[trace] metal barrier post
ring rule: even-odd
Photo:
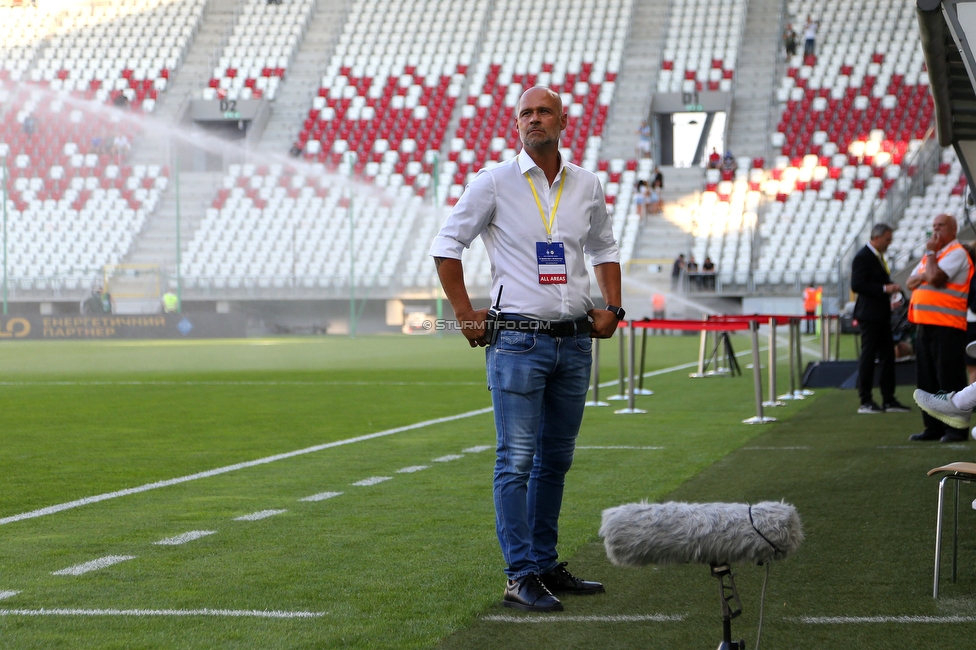
[[[629,344],[629,361],[628,365],[629,375],[629,385],[631,389],[628,396],[628,404],[627,408],[615,410],[614,414],[641,414],[646,413],[646,410],[635,408],[635,391],[633,390],[635,383],[635,366],[636,356],[635,351],[636,345],[634,324],[631,320],[627,329]]]
[[[797,379],[796,373],[797,367],[796,363],[797,341],[799,337],[799,320],[796,318],[790,318],[788,323],[789,331],[789,364],[790,388],[788,392],[779,396],[779,400],[792,400],[803,399],[796,389]]]
[[[830,361],[830,354],[829,329],[826,327],[827,323],[823,313],[819,317],[820,330],[821,334],[821,357],[823,361]]]
[[[836,330],[834,336],[835,346],[835,350],[834,359],[839,361],[840,357],[841,333],[841,324],[839,315],[829,320],[834,321]]]
[[[641,348],[639,368],[637,375],[637,388],[633,391],[638,395],[653,395],[653,391],[643,388],[645,363],[647,335],[648,329],[647,327],[642,328],[641,341]]]
[[[769,329],[768,346],[768,361],[769,400],[763,403],[763,407],[772,407],[785,406],[784,402],[778,400],[776,396],[777,380],[777,341],[776,320],[775,316],[771,316],[768,320]]]
[[[707,341],[707,330],[702,329],[700,335],[699,356],[699,360],[697,372],[688,374],[691,378],[700,378],[705,377],[705,352]],[[706,317],[703,316],[702,320],[705,321]]]
[[[618,328],[619,337],[619,389],[619,393],[606,398],[611,401],[621,401],[627,399],[627,385],[625,373],[625,335],[626,329],[622,328]]]
[[[814,392],[808,389],[802,388],[802,380],[804,372],[802,357],[802,338],[798,335],[796,343],[796,358],[798,383],[799,387],[797,393],[802,396],[809,396],[814,394]]]
[[[593,343],[592,378],[592,400],[585,403],[585,406],[609,406],[609,402],[603,402],[599,400],[599,380],[600,358],[599,347],[600,339],[592,339]]]
[[[777,421],[774,418],[763,416],[761,366],[759,349],[758,328],[758,321],[750,321],[750,328],[752,347],[754,390],[756,408],[757,416],[743,420],[743,424],[760,424]]]

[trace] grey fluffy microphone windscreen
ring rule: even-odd
[[[799,516],[794,506],[785,503],[768,501],[755,504],[721,503],[694,504],[674,502],[660,504],[634,503],[604,510],[600,535],[604,540],[607,556],[615,565],[636,566],[650,564],[699,563],[716,565],[741,562],[760,563],[783,558],[798,549],[804,538]]]

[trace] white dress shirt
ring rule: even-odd
[[[550,187],[543,171],[523,150],[518,156],[490,169],[482,169],[466,189],[433,242],[429,252],[431,256],[461,260],[462,252],[480,235],[486,247],[492,271],[491,300],[494,305],[500,286],[504,286],[500,311],[541,320],[563,321],[580,318],[595,306],[590,296],[590,282],[583,254],[589,255],[593,266],[620,261],[601,185],[596,175],[573,164],[561,161],[554,185]],[[546,227],[525,172],[530,174],[548,221],[561,184],[565,184],[551,232],[552,242],[564,242],[567,284],[540,284],[536,243],[547,241]]]

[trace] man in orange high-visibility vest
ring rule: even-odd
[[[807,316],[812,316],[816,315],[817,309],[820,303],[822,294],[822,287],[814,287],[812,281],[809,286],[805,288],[802,295],[804,306],[804,311]],[[806,320],[806,333],[811,334],[815,332],[815,320]]]
[[[917,385],[919,389],[931,393],[960,390],[968,385],[965,363],[967,301],[970,282],[974,271],[968,254],[956,239],[957,223],[952,215],[942,214],[934,218],[932,235],[926,244],[925,254],[908,279],[906,285],[912,292],[908,315],[910,322],[917,324],[916,358],[917,362]],[[968,430],[951,427],[923,411],[924,431],[911,436],[911,440],[924,441],[959,442],[967,439]]]

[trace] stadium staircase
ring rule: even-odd
[[[345,21],[348,3],[344,0],[317,0],[315,11],[308,25],[307,32],[272,105],[272,115],[257,148],[258,152],[272,154],[279,156],[288,151],[291,145],[297,138],[301,125],[305,118],[315,90],[321,85],[323,73]]]
[[[181,109],[188,98],[200,85],[200,80],[209,77],[214,53],[225,36],[236,6],[236,0],[210,0],[203,16],[196,36],[192,42],[182,66],[171,75],[169,91],[158,99],[155,114],[156,118],[165,124],[175,124]],[[145,152],[138,149],[133,151],[134,156],[148,155],[157,156],[161,153],[156,150],[147,148]]]
[[[177,208],[175,187],[171,187],[157,210],[148,218],[143,230],[133,244],[123,263],[136,265],[158,265],[163,276],[175,283]],[[182,172],[179,178],[180,188],[180,221],[181,244],[184,251],[188,240],[201,223],[207,207],[223,176],[223,172]]]
[[[629,273],[634,276],[662,291],[670,290],[670,279],[671,263],[679,253],[689,254],[690,248],[690,233],[701,191],[701,170],[697,168],[669,168],[662,168],[665,179],[663,214],[658,215],[648,215],[644,219]]]
[[[602,159],[630,158],[635,156],[638,142],[637,131],[642,120],[649,119],[651,91],[656,85],[664,34],[662,27],[666,23],[668,4],[661,2],[639,2],[634,8],[619,77],[601,154]]]
[[[769,129],[771,124],[772,100],[772,90],[780,41],[780,17],[783,12],[783,0],[751,0],[747,16],[742,50],[737,67],[731,119],[727,132],[727,149],[738,156],[768,158]]]

